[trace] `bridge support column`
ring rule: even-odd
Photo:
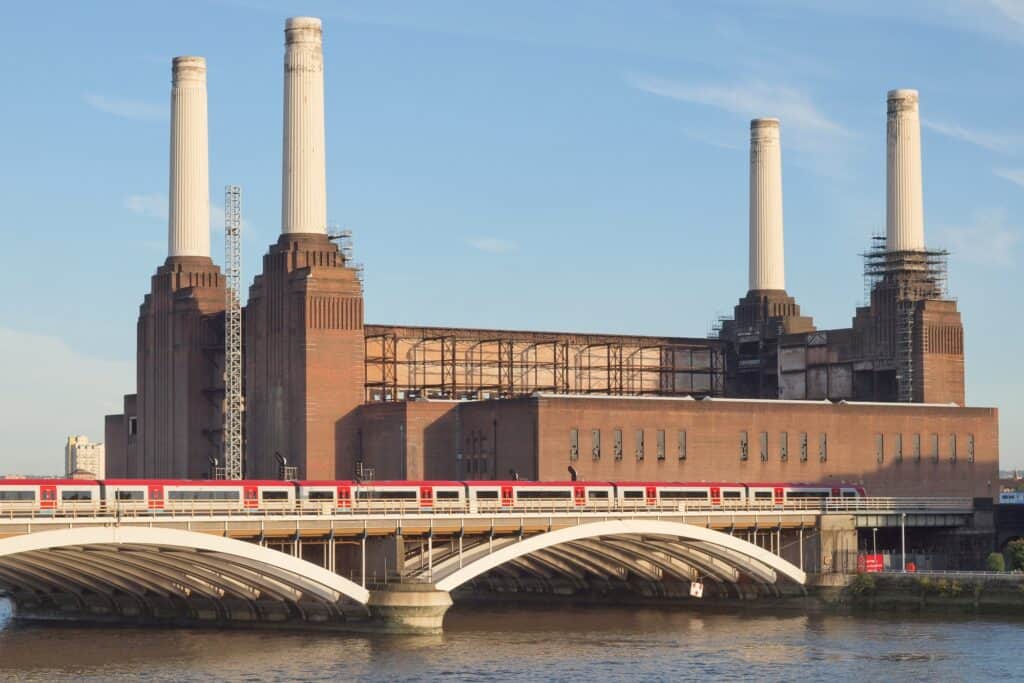
[[[856,571],[857,535],[856,521],[853,515],[828,514],[820,516],[820,566],[821,580],[828,584],[831,580],[828,575],[834,578],[838,575],[843,576]]]
[[[453,603],[449,593],[445,591],[437,590],[432,583],[417,583],[415,584],[391,584],[385,587],[371,592],[367,605],[370,610],[371,616],[381,630],[398,633],[436,633],[442,630],[444,615]]]

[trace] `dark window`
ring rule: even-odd
[[[780,437],[779,447],[780,459],[781,462],[788,462],[788,432],[781,432]]]
[[[686,460],[687,456],[687,434],[686,430],[680,430],[678,433],[678,460]]]
[[[117,490],[115,494],[115,499],[119,501],[140,501],[144,500],[144,492],[140,490]]]
[[[288,491],[261,491],[261,499],[267,501],[279,501],[288,499],[289,495]]]
[[[574,461],[578,460],[579,454],[579,430],[574,428],[570,430],[570,460]]]
[[[623,436],[621,428],[616,428],[613,432],[613,451],[615,460],[621,460],[623,457]]]
[[[967,461],[972,464],[975,460],[975,438],[973,434],[967,434]]]
[[[662,462],[666,457],[666,434],[664,429],[659,429],[656,434],[657,452],[657,459]]]
[[[748,436],[747,431],[740,431],[740,460],[743,461],[747,460],[749,455]]]
[[[456,500],[460,498],[460,491],[435,491],[435,498],[439,500],[450,500],[454,499]]]
[[[823,432],[819,436],[819,459],[821,463],[827,461],[828,453],[828,443],[827,434]]]
[[[637,429],[635,435],[635,452],[637,461],[644,461],[644,431],[641,429]]]
[[[588,497],[594,499],[608,499],[609,495],[609,492],[605,490],[591,490],[587,492]]]
[[[84,490],[63,490],[61,494],[62,500],[67,501],[92,501],[92,492]]]
[[[35,492],[30,490],[17,490],[15,491],[0,491],[0,501],[35,501]]]
[[[498,497],[498,492],[491,490],[485,490],[483,491],[475,491],[474,493],[476,498],[480,500],[487,499],[492,499],[496,500]]]
[[[875,439],[876,455],[876,460],[879,464],[884,462],[884,434],[880,433],[876,433]]]
[[[939,458],[939,436],[936,432],[930,435],[932,459],[934,462],[938,462]]]
[[[528,490],[518,490],[516,494],[517,500],[532,500],[555,499],[568,499],[572,498],[572,492],[568,490],[558,490],[530,489]]]
[[[601,433],[600,429],[592,429],[592,456],[593,460],[599,460],[601,456]]]
[[[660,491],[660,498],[665,500],[672,499],[695,499],[708,500],[708,491],[676,491],[668,490],[666,491]]]
[[[357,490],[356,497],[357,500],[404,500],[415,499],[418,497],[416,491],[366,490]]]
[[[756,491],[754,496],[755,500],[762,499],[772,499],[773,495],[771,491]]]
[[[913,437],[913,454],[915,461],[920,461],[922,452],[922,448],[921,435],[917,432]]]
[[[827,491],[791,491],[787,493],[787,499],[824,499],[830,497],[831,493]]]
[[[740,491],[724,491],[721,496],[726,499],[739,499],[743,496]]]
[[[137,435],[137,417],[132,416],[127,419],[127,431],[129,437]]]
[[[858,495],[856,491],[843,491],[842,493],[842,497],[845,498],[854,498],[858,497]]]
[[[185,490],[172,490],[167,493],[167,499],[173,501],[238,501],[240,496],[238,490],[221,490],[207,491]]]
[[[308,494],[308,499],[312,501],[334,501],[334,491],[310,491]]]
[[[768,432],[760,432],[760,458],[763,463],[768,461]]]
[[[805,463],[808,459],[808,435],[805,431],[800,434],[800,461]]]
[[[897,462],[902,461],[903,457],[903,444],[902,433],[894,434],[894,457]]]
[[[644,499],[644,492],[641,490],[627,490],[623,492],[623,499]]]

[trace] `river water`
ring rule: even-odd
[[[683,609],[617,608],[557,608],[544,605],[454,607],[447,617],[443,636],[352,635],[335,633],[226,630],[181,630],[28,626],[10,621],[10,606],[0,600],[0,680],[43,681],[75,679],[100,681],[145,679],[151,681],[265,680],[376,681],[602,681],[710,680],[756,676],[762,680],[947,681],[1004,680],[1019,677],[1024,621],[1003,618],[895,617],[749,611],[692,612]]]

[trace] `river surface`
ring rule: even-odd
[[[757,676],[760,680],[945,681],[1008,680],[1018,677],[1024,640],[1024,621],[1009,618],[893,617],[750,611],[715,612],[641,608],[555,608],[542,605],[455,607],[447,617],[443,636],[350,635],[337,633],[216,630],[204,631],[25,625],[11,622],[9,605],[0,600],[0,680],[26,681],[91,680],[206,681],[210,680],[333,681],[603,681],[710,680]]]

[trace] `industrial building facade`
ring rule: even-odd
[[[893,495],[922,492],[989,497],[999,463],[996,409],[964,407],[963,330],[956,304],[945,292],[946,253],[925,248],[921,196],[920,128],[917,91],[889,92],[887,232],[864,253],[869,303],[855,312],[850,329],[819,330],[784,288],[780,123],[775,118],[751,121],[749,280],[747,292],[711,337],[660,337],[364,324],[361,274],[344,248],[327,232],[322,34],[319,19],[293,18],[286,24],[281,236],[268,250],[249,290],[244,332],[246,476],[276,477],[284,464],[302,478],[566,478],[569,467],[588,479],[856,481]],[[225,280],[209,256],[205,62],[188,56],[174,60],[171,129],[171,201],[168,259],[157,271],[139,314],[138,394],[125,397],[125,414],[107,417],[108,470],[117,476],[202,477],[214,472],[222,455]]]

